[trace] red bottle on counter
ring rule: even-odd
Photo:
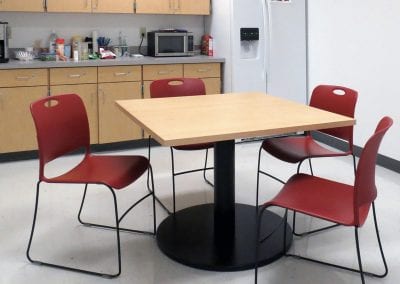
[[[201,45],[201,53],[205,55],[212,56],[213,56],[213,37],[210,35],[207,34],[202,36]]]

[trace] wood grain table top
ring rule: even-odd
[[[168,146],[222,141],[226,140],[283,134],[311,130],[355,125],[355,119],[325,111],[284,99],[272,96],[264,93],[251,92],[249,93],[233,93],[199,96],[177,97],[153,99],[119,100],[115,102],[128,116],[161,144]]]

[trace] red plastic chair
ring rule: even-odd
[[[278,194],[271,200],[262,205],[258,220],[258,241],[260,238],[260,227],[262,215],[266,208],[273,206],[281,207],[286,209],[284,220],[286,225],[287,215],[287,210],[291,210],[346,226],[351,226],[355,228],[355,236],[359,270],[339,265],[329,263],[301,256],[290,254],[286,255],[355,272],[359,272],[363,283],[365,282],[364,278],[364,274],[382,278],[387,276],[388,270],[381,243],[378,227],[374,202],[377,196],[377,190],[375,182],[375,173],[376,161],[379,147],[383,137],[393,123],[392,119],[388,117],[384,117],[379,123],[374,133],[367,142],[361,154],[356,172],[354,185],[350,185],[306,174],[295,174],[289,179]],[[366,222],[371,204],[373,211],[373,215],[376,233],[381,255],[385,269],[384,273],[379,275],[374,273],[363,272],[359,246],[358,229]],[[283,248],[285,248],[286,232],[286,227],[285,225],[283,241]],[[255,272],[255,281],[257,284],[257,266]]]
[[[256,201],[258,205],[259,183],[259,177],[260,173],[268,176],[284,184],[285,182],[278,178],[264,171],[260,170],[261,153],[264,151],[281,160],[290,163],[298,163],[297,172],[298,173],[303,162],[308,159],[311,172],[313,176],[313,170],[311,162],[311,158],[332,157],[345,156],[352,155],[353,161],[354,173],[356,168],[355,156],[353,150],[353,126],[319,130],[318,131],[345,142],[346,148],[344,151],[332,150],[322,145],[315,141],[310,132],[306,132],[305,135],[301,135],[271,138],[265,139],[259,149],[258,162]],[[355,109],[358,93],[354,90],[345,87],[329,85],[319,85],[313,91],[310,102],[310,106],[354,118]],[[293,231],[295,235],[300,236],[306,235],[337,226],[337,224],[303,233],[295,233],[295,224],[296,216],[293,217]]]
[[[74,93],[43,98],[31,104],[31,111],[36,128],[39,151],[39,180],[37,184],[36,199],[32,228],[26,254],[29,261],[33,263],[106,277],[115,277],[121,274],[120,230],[156,235],[156,221],[153,176],[151,166],[148,159],[142,156],[92,155],[90,151],[89,125],[85,107],[80,97]],[[45,262],[31,258],[30,251],[36,223],[39,200],[40,185],[42,182],[51,183],[62,183],[85,184],[83,196],[78,215],[78,221],[84,225],[112,229],[116,229],[118,261],[118,271],[114,274],[108,274]],[[100,184],[106,186],[110,191],[114,200],[115,227],[98,224],[83,222],[80,217],[85,200],[88,184]],[[146,171],[150,171],[152,190],[129,208],[119,217],[115,191],[126,187],[143,175]],[[148,232],[123,228],[120,228],[120,224],[124,217],[140,202],[151,195],[153,200],[153,232]],[[84,159],[68,171],[58,176],[49,178],[45,174],[46,164],[73,151],[84,149]]]
[[[199,144],[193,144],[170,147],[172,164],[172,173],[173,195],[173,214],[176,210],[175,193],[175,176],[201,171],[203,171],[203,178],[210,186],[214,185],[206,178],[206,171],[214,168],[212,167],[207,167],[208,154],[208,150],[214,147],[214,143],[203,143]],[[168,79],[164,79],[153,81],[150,86],[150,94],[151,98],[161,98],[185,96],[191,96],[206,95],[206,92],[204,83],[201,79],[193,78],[172,78]],[[174,153],[174,149],[177,150],[189,151],[200,150],[206,150],[205,161],[203,168],[184,171],[179,172],[175,172]],[[161,201],[157,199],[157,200],[168,213],[171,213]],[[149,138],[149,158],[150,156],[150,136]]]

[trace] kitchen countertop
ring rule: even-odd
[[[79,62],[69,61],[42,61],[38,60],[28,61],[11,60],[7,63],[0,64],[0,69],[11,69],[34,68],[51,68],[74,67],[88,67],[92,66],[95,67],[121,65],[140,65],[163,64],[174,64],[197,63],[222,63],[226,60],[223,58],[213,57],[202,55],[195,55],[197,56],[183,57],[149,57],[147,56],[139,58],[131,57],[121,57],[114,59],[104,59],[77,61]]]

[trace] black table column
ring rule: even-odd
[[[157,230],[157,242],[160,249],[169,257],[183,264],[200,269],[219,271],[235,271],[253,268],[255,263],[255,243],[257,208],[246,204],[235,203],[235,144],[234,140],[215,142],[214,152],[214,203],[194,206],[183,209],[168,217],[160,224]],[[285,224],[280,216],[269,211],[265,211],[261,232],[261,236],[270,236],[259,248],[259,266],[267,264],[281,257],[290,246],[292,241],[291,227]],[[283,249],[283,229],[285,225],[287,229],[286,246]],[[249,188],[249,194],[255,194],[255,188]],[[185,184],[178,181],[178,189]]]

